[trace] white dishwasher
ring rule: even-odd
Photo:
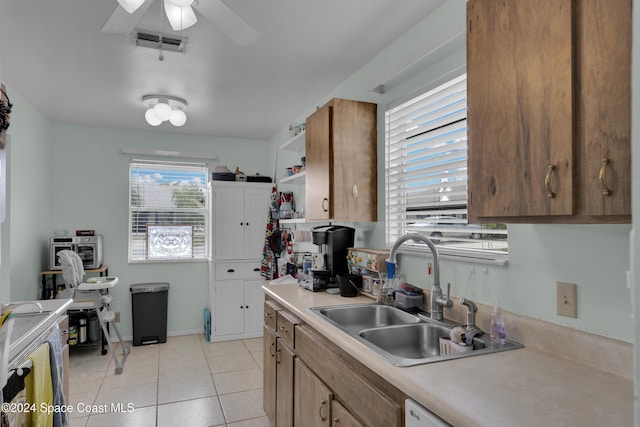
[[[434,414],[423,407],[412,399],[405,399],[405,427],[451,427],[450,425]]]

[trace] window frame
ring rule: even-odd
[[[398,195],[398,190],[392,187],[392,183],[390,178],[391,168],[397,167],[391,153],[392,143],[392,130],[390,125],[392,112],[400,110],[426,95],[463,78],[466,80],[466,67],[462,67],[437,79],[427,86],[390,103],[386,107],[384,118],[385,122],[385,139],[384,143],[385,153],[385,240],[387,248],[391,247],[396,238],[409,232],[410,225],[401,219],[394,222],[393,216],[399,216],[396,214],[392,215],[391,209],[397,209],[399,196],[401,204],[408,204],[407,197],[403,199],[404,195]],[[507,247],[506,251],[502,251],[487,249],[475,249],[443,245],[435,241],[440,257],[468,262],[502,265],[508,265],[508,226],[497,234],[506,234],[507,238],[503,241]],[[431,254],[429,249],[426,245],[410,241],[402,245],[400,252],[422,254]],[[435,205],[425,205],[421,206],[419,210],[431,210],[433,215]],[[410,212],[412,208],[400,208],[400,216]],[[464,213],[466,218],[467,201],[465,194]],[[466,194],[467,175],[464,181]],[[490,239],[481,239],[482,243]],[[446,127],[456,122],[452,121]],[[476,225],[465,222],[466,225]],[[466,122],[466,113],[463,118]]]
[[[209,169],[207,163],[185,162],[168,160],[130,159],[128,169],[128,228],[127,232],[128,238],[128,260],[129,264],[146,263],[202,262],[210,260],[211,235],[210,231],[211,213],[210,178]],[[139,209],[144,206],[134,206],[132,202],[134,189],[133,174],[134,169],[142,170],[145,166],[152,170],[163,171],[162,165],[166,166],[165,172],[176,171],[185,175],[194,174],[198,175],[202,174],[204,179],[194,187],[202,192],[204,203],[203,207],[174,208],[162,206],[151,206],[147,209]],[[195,241],[198,234],[203,243],[193,245],[191,257],[167,257],[149,258],[148,237],[148,225],[156,225],[177,226],[190,225],[203,231],[192,234]],[[178,218],[182,215],[196,214],[193,217],[202,216],[202,220],[195,222],[157,221],[140,223],[134,219],[134,215],[144,213],[148,214],[152,212],[159,217],[165,216],[169,218]],[[143,246],[134,250],[134,241],[144,241]],[[173,188],[180,188],[180,184]]]

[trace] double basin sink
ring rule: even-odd
[[[488,334],[473,337],[473,351],[445,354],[440,353],[440,337],[449,338],[451,330],[455,325],[434,320],[422,314],[411,314],[392,306],[376,304],[360,304],[310,308],[311,311],[375,351],[396,366],[410,366],[504,351],[524,347],[520,344],[509,339],[503,344],[492,344]]]

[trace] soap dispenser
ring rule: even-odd
[[[504,344],[506,340],[506,334],[504,317],[498,302],[496,302],[494,306],[493,311],[491,315],[491,330],[490,335],[492,343],[500,345]]]

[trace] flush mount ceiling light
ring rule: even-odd
[[[168,121],[173,125],[177,127],[184,125],[187,119],[185,111],[187,106],[187,101],[181,98],[167,95],[143,95],[142,102],[147,109],[145,113],[145,119],[150,126],[159,126],[163,121]]]

